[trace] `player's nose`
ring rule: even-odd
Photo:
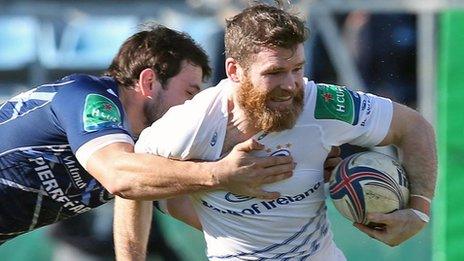
[[[296,77],[291,73],[286,73],[281,85],[281,88],[284,90],[292,92],[296,89],[297,85]]]

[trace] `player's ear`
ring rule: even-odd
[[[154,89],[159,87],[161,86],[160,82],[159,82],[156,74],[152,69],[148,68],[147,68],[143,70],[142,71],[139,76],[138,87],[138,91],[144,96],[148,98],[152,98],[152,94],[154,93]]]
[[[239,83],[237,82],[241,82],[243,74],[243,69],[234,58],[227,58],[225,62],[226,73],[228,78],[234,82]]]

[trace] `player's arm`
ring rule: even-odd
[[[129,200],[118,197],[115,197],[114,220],[114,228],[113,230],[115,246],[115,252],[117,260],[129,260],[134,261],[141,260],[145,260],[146,256],[146,251],[149,235],[152,217],[153,209],[151,201],[141,201]]]
[[[410,191],[411,195],[420,195],[429,199],[433,198],[435,189],[437,169],[436,146],[434,130],[432,126],[416,111],[398,103],[394,103],[394,113],[390,129],[387,135],[380,145],[392,144],[397,146],[400,150],[402,161],[408,176],[410,184]],[[423,206],[428,202],[418,197],[412,196],[410,202],[410,206],[420,210],[428,214],[429,209]]]
[[[151,201],[141,201],[129,200],[119,197],[115,197],[114,220],[114,230],[113,228],[116,259],[120,261],[125,260],[137,261],[138,260],[145,260],[153,209],[153,205]],[[158,204],[163,205],[162,210],[165,213],[197,229],[202,230],[201,224],[190,200],[188,196],[181,196],[174,198],[159,201]]]
[[[290,177],[294,166],[292,158],[288,157],[271,157],[265,158],[255,157],[248,154],[251,150],[259,149],[263,146],[252,140],[248,140],[235,146],[231,153],[219,161],[215,162],[200,162],[178,161],[148,154],[138,153],[133,153],[133,144],[120,142],[110,144],[92,153],[84,165],[87,170],[107,189],[113,194],[129,199],[144,200],[153,200],[181,195],[193,192],[222,189],[245,195],[270,199],[278,197],[280,193],[274,192],[267,192],[261,189],[262,184],[272,183]]]
[[[417,210],[430,217],[430,202],[426,199],[432,199],[434,195],[436,179],[437,169],[436,149],[434,132],[432,127],[418,112],[398,103],[393,103],[393,115],[391,124],[387,135],[380,145],[392,144],[398,147],[402,156],[402,162],[408,176],[410,184],[410,209],[400,210],[390,214],[373,214],[367,217],[370,221],[387,224],[386,229],[382,231],[374,230],[362,225],[356,224],[356,226],[364,232],[382,241],[391,246],[396,246],[419,232],[426,224],[412,209]]]

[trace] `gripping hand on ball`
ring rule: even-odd
[[[418,233],[426,224],[426,223],[415,214],[412,209],[402,209],[388,214],[376,213],[370,213],[367,218],[370,222],[384,225],[372,227],[357,223],[352,224],[357,228],[371,237],[376,239],[392,247],[396,246],[407,240]]]

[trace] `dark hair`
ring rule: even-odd
[[[259,4],[245,9],[240,13],[230,19],[226,19],[225,42],[225,48],[226,56],[234,59],[246,66],[250,55],[259,52],[261,47],[279,47],[288,49],[294,47],[298,44],[303,43],[308,37],[309,33],[309,29],[305,27],[304,21],[293,15],[283,10],[276,7],[264,4]]]
[[[143,30],[133,35],[124,42],[118,53],[105,73],[105,75],[113,77],[117,82],[120,88],[132,88],[138,79],[140,74],[144,69],[149,68],[154,70],[163,88],[169,79],[177,75],[181,69],[181,62],[185,60],[202,68],[203,80],[209,79],[211,73],[211,69],[208,64],[208,57],[204,50],[187,34],[170,29],[161,25],[145,24]]]

